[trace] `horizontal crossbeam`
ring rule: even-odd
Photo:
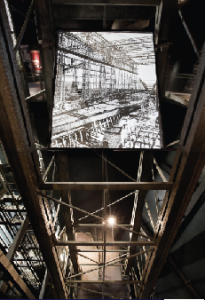
[[[43,190],[102,190],[106,189],[111,190],[171,190],[174,183],[170,182],[118,182],[52,182],[48,182],[46,183],[40,184],[40,188]]]
[[[134,284],[141,283],[141,281],[137,280],[134,281],[130,280],[115,280],[117,281],[111,280],[106,280],[108,281],[104,281],[105,284]],[[94,284],[102,284],[103,282],[102,280],[90,280],[92,281],[86,280],[71,280],[73,281],[68,281],[66,282],[73,283],[80,283],[91,284],[89,283]]]
[[[110,246],[130,246],[128,245],[135,246],[155,246],[155,242],[151,241],[107,241],[105,245],[104,242],[105,241],[92,241],[88,242],[82,241],[56,241],[53,243],[57,246],[68,246],[72,245],[79,246],[105,246],[103,245]]]
[[[87,0],[89,1],[83,0],[52,0],[53,5],[54,4],[58,4],[77,5],[108,5],[127,6],[157,6],[160,4],[160,0],[128,0],[130,1],[122,0]]]

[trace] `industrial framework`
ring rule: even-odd
[[[42,284],[42,297],[46,285],[48,271],[52,279],[57,298],[77,297],[77,289],[118,299],[119,295],[108,294],[105,290],[105,284],[122,284],[134,287],[134,297],[141,298],[149,297],[181,222],[184,213],[192,195],[205,162],[204,154],[205,144],[204,117],[204,87],[205,51],[203,47],[200,59],[200,66],[198,70],[185,121],[171,175],[168,182],[159,167],[156,160],[149,151],[141,152],[137,176],[136,180],[115,165],[105,157],[101,156],[103,163],[103,182],[70,182],[68,174],[69,167],[66,153],[55,153],[48,166],[45,170],[42,161],[42,148],[35,142],[31,124],[28,115],[22,81],[18,68],[18,50],[29,16],[25,22],[20,35],[16,41],[13,38],[9,12],[6,0],[0,3],[1,12],[0,49],[0,72],[2,76],[0,83],[0,103],[1,107],[0,116],[2,153],[5,149],[4,159],[8,158],[9,166],[5,160],[1,166],[1,229],[2,233],[1,244],[4,249],[0,252],[1,277],[6,276],[13,293],[21,293],[29,298],[35,298],[26,283],[36,288],[40,282],[34,270],[36,266],[46,265],[48,269]],[[119,228],[130,233],[129,240],[112,241],[105,237],[110,235],[107,222],[107,211],[108,207],[107,196],[110,190],[132,190],[134,197],[134,205],[130,224],[114,224]],[[53,35],[50,31],[52,26],[47,27],[41,18],[50,19],[50,1],[35,1],[35,7],[39,29],[39,39],[42,45],[41,49],[48,111],[51,112],[51,99],[52,91],[49,87],[52,81],[52,72],[48,72],[54,58],[54,49],[47,44],[49,39],[52,45]],[[72,210],[78,210],[85,215],[90,215],[101,222],[92,225],[96,227],[102,227],[103,239],[86,241],[75,239]],[[141,224],[146,190],[167,190],[161,209],[156,206],[158,213],[158,222],[151,233],[145,225]],[[103,190],[103,199],[102,216],[97,215],[96,211],[91,213],[71,204],[71,190]],[[79,269],[79,253],[86,259],[92,260],[82,253],[87,246],[95,248],[89,248],[88,252],[103,252],[103,261],[91,261],[97,265],[95,269],[103,269],[103,273],[98,275],[98,280],[79,280],[86,273]],[[169,35],[166,26],[161,37],[159,27],[159,19],[157,16],[156,31],[156,43],[163,49],[157,54],[159,60],[166,58],[168,47],[161,42],[169,42]],[[171,19],[177,8],[177,2],[171,1],[164,1],[163,11],[160,6],[158,10],[162,12],[161,27],[165,24],[171,26]],[[105,271],[110,265],[124,262],[121,272],[124,277],[117,281],[105,282]],[[109,182],[105,181],[106,164],[110,164],[130,180],[126,182]],[[66,221],[64,232],[56,232],[55,224],[60,206],[62,206]],[[57,166],[58,178],[59,182],[47,182],[48,175],[54,160]],[[161,176],[162,182],[149,181],[150,176],[153,172],[153,163]],[[111,246],[115,246],[120,255],[107,262],[106,258]],[[100,284],[102,291],[91,290],[82,286],[92,282]],[[142,2],[138,0],[135,5],[160,5],[160,1],[151,0]],[[60,190],[62,195],[60,201],[45,191]],[[160,74],[160,94],[164,93],[164,68]],[[37,261],[33,262],[33,255],[28,254],[28,244],[33,245]],[[14,176],[15,185],[9,184],[6,175],[12,171]],[[61,1],[56,0],[52,2],[71,4],[71,1]],[[55,212],[52,202],[56,202],[59,206]],[[20,263],[26,258],[25,271]],[[34,232],[28,230],[29,219]],[[117,199],[115,204],[127,198]],[[86,225],[78,222],[78,227]],[[38,252],[37,239],[41,252]],[[11,236],[14,240],[10,246]],[[23,250],[19,252],[18,246]],[[32,2],[29,13],[32,8]]]

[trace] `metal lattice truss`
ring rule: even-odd
[[[136,180],[111,162],[110,164],[132,181],[124,182],[105,182],[106,161],[103,156],[103,182],[70,182],[68,174],[69,165],[66,153],[55,153],[55,160],[59,181],[46,182],[49,172],[54,161],[54,156],[45,171],[42,161],[42,153],[35,147],[33,132],[28,113],[17,62],[18,56],[18,48],[13,43],[4,0],[0,2],[0,16],[1,20],[0,37],[0,72],[1,76],[0,87],[0,115],[1,137],[9,165],[1,164],[0,204],[1,212],[0,226],[1,234],[0,242],[4,251],[0,250],[0,268],[26,297],[33,299],[34,297],[25,282],[30,283],[36,288],[39,284],[39,279],[34,269],[38,266],[46,265],[50,274],[58,298],[75,298],[76,290],[78,289],[104,296],[122,298],[116,294],[106,293],[105,284],[134,286],[135,293],[133,298],[149,298],[180,225],[185,212],[195,188],[205,162],[205,133],[203,129],[205,125],[204,114],[205,107],[204,98],[205,47],[202,48],[199,66],[192,94],[179,143],[180,147],[176,148],[176,155],[171,175],[168,181],[150,151],[141,152],[137,178]],[[128,240],[109,240],[107,220],[108,210],[108,193],[112,190],[133,190],[134,202],[131,220],[131,224],[116,224],[115,226],[126,232],[130,233]],[[41,1],[35,1],[38,23],[41,28],[41,35],[44,72],[44,77],[49,111],[51,103],[52,89],[48,87],[52,80],[52,74],[45,76],[52,66],[54,58],[54,49],[48,47],[48,41],[53,37],[44,21],[46,16],[50,21],[49,0]],[[81,207],[72,205],[71,198],[73,189],[83,192],[87,190],[103,190],[103,205],[98,211],[103,211],[102,217],[95,212],[88,212]],[[96,240],[96,236],[91,235],[90,240],[83,241],[77,238],[75,222],[73,218],[73,210],[77,210],[84,214],[84,218],[88,215],[98,220],[93,226],[102,228],[103,238]],[[147,190],[166,190],[162,208],[158,207],[155,194],[156,208],[158,219],[155,225],[145,196]],[[87,281],[81,277],[89,271],[80,270],[78,252],[83,259],[87,259],[95,265],[89,272],[96,272],[98,280],[91,280]],[[115,264],[121,264],[121,280],[110,281],[105,279],[106,269]],[[142,211],[145,206],[154,230],[149,230],[142,221]],[[58,221],[59,206],[63,206],[65,227],[59,234]],[[172,0],[164,2],[164,20],[172,18],[169,9],[176,2]],[[102,291],[86,288],[82,285],[91,283],[100,284]],[[44,191],[60,190],[61,199],[56,199]],[[90,252],[103,253],[98,260],[80,252]],[[113,252],[118,252],[117,256],[107,261],[105,256],[112,251],[111,246],[116,247]],[[6,177],[7,167],[11,170],[14,178],[13,182],[8,183]],[[162,181],[157,183],[154,176],[153,163],[159,173]],[[127,59],[126,70],[132,73],[131,59]],[[162,94],[163,90],[163,69],[159,75]],[[159,34],[159,42],[167,38],[168,34],[165,29],[162,38]],[[56,211],[48,200],[58,203]],[[105,56],[97,57],[101,59],[107,59],[108,50],[105,50]],[[147,4],[160,5],[159,1],[151,1]],[[130,195],[115,200],[115,205]],[[77,222],[79,231],[85,224]],[[28,217],[33,230],[29,232]],[[86,54],[79,49],[78,56]],[[46,64],[48,57],[52,58],[48,65]],[[158,58],[166,54],[161,51]],[[121,53],[116,48],[113,53]],[[54,1],[56,3],[72,1]],[[143,1],[136,1],[142,5]],[[119,58],[113,58],[116,62]],[[89,247],[88,251],[83,247]],[[97,271],[103,269],[102,273]],[[130,295],[126,294],[124,298]]]

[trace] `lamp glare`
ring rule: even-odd
[[[108,223],[111,225],[114,225],[115,223],[115,218],[111,217],[108,219]]]

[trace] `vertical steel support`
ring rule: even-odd
[[[9,29],[8,20],[5,10],[4,1],[0,1],[0,72],[1,76],[0,85],[0,115],[1,139],[10,165],[12,169],[17,186],[25,206],[32,226],[44,258],[52,278],[58,298],[67,298],[66,288],[59,264],[58,258],[52,237],[54,231],[52,226],[48,220],[49,212],[47,206],[47,201],[37,194],[39,182],[41,177],[39,170],[39,164],[33,138],[24,96],[22,86],[19,75],[17,64],[13,47],[13,43]]]
[[[139,190],[141,191],[136,191],[132,215],[131,225],[133,225],[133,231],[139,232],[140,230],[142,218],[142,213],[145,201],[145,195],[146,191],[145,191]],[[150,152],[141,152],[140,161],[139,160],[138,176],[137,181],[149,181],[149,178],[151,174],[151,166],[152,156]],[[128,260],[127,265],[125,272],[126,276],[127,274],[128,276],[131,271],[133,264],[133,258],[132,258]],[[136,248],[132,245],[130,248],[130,255],[132,255],[136,252]],[[137,241],[138,237],[138,235],[136,234],[132,234],[131,237],[131,241]]]
[[[67,154],[66,152],[57,152],[56,155],[56,160],[57,172],[59,181],[65,182],[63,181],[69,181],[69,168]],[[75,240],[75,238],[73,230],[73,222],[74,224],[73,216],[73,212],[71,208],[64,206],[63,207],[63,208],[65,223],[68,240]],[[76,246],[69,246],[70,253],[70,257],[72,262],[75,274],[79,273],[78,259],[77,256]],[[67,190],[62,190],[61,192],[61,196],[62,202],[64,202],[68,204],[71,204],[71,192]]]
[[[46,289],[48,283],[49,275],[47,268],[44,275],[44,278],[42,283],[41,290],[39,295],[39,299],[44,299],[44,297]]]
[[[192,196],[205,162],[205,95],[205,84],[204,80],[205,68],[205,44],[203,48],[192,94],[185,119],[177,152],[169,180],[174,182],[173,189],[166,193],[163,205],[160,212],[156,229],[156,235],[157,239],[156,244],[156,250],[154,254],[153,253],[148,264],[146,278],[139,294],[139,298],[146,298],[150,295],[164,263],[178,230],[187,207]]]
[[[34,7],[36,16],[38,33],[38,39],[40,46],[42,65],[43,75],[46,91],[47,106],[48,110],[49,118],[49,134],[51,134],[52,111],[53,103],[53,93],[54,89],[53,84],[54,73],[55,53],[55,39],[54,22],[52,12],[52,5],[50,0],[43,0],[45,1],[38,0],[34,0]]]

